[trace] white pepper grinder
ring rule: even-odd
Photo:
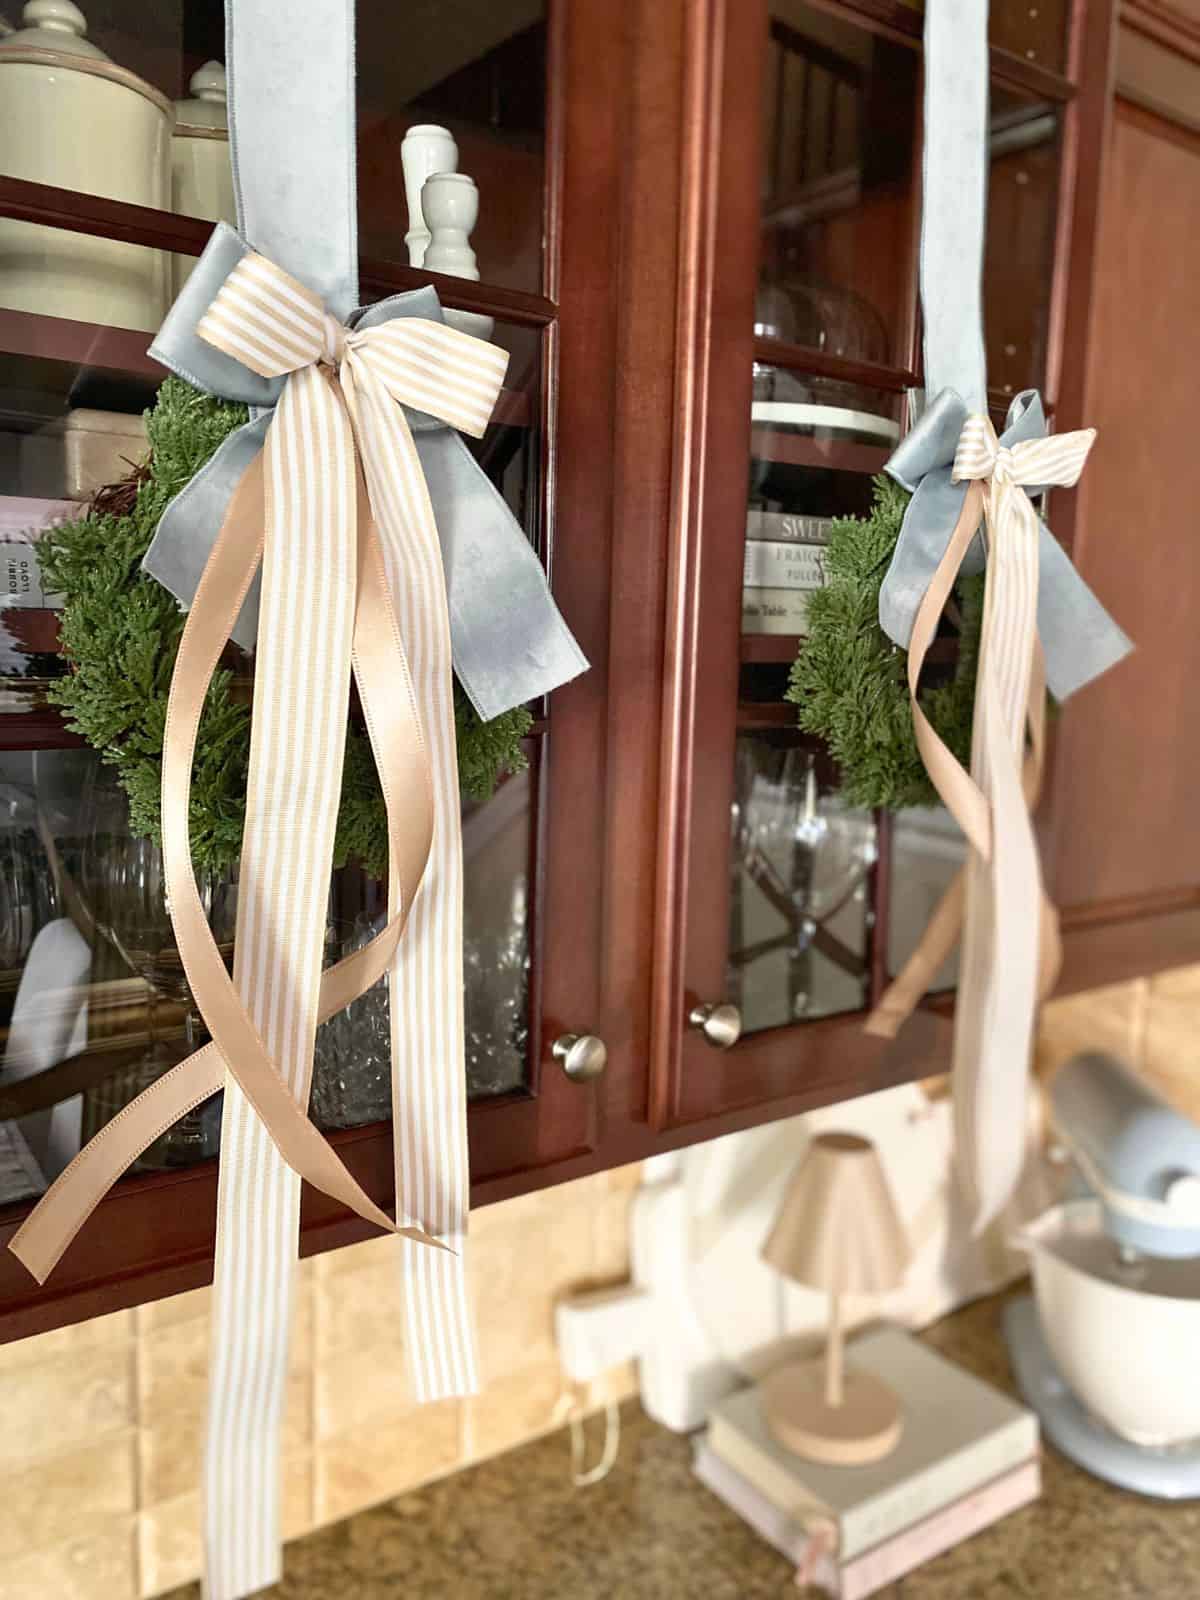
[[[477,186],[471,177],[457,172],[438,172],[427,178],[421,192],[421,208],[430,236],[423,263],[426,269],[477,282],[480,276],[475,253],[468,241],[478,219],[479,201]],[[443,314],[449,325],[481,339],[490,339],[494,328],[494,320],[487,315],[448,308]]]
[[[405,237],[410,265],[473,280],[480,278],[475,255],[468,242],[478,216],[478,193],[473,180],[457,173],[459,151],[450,130],[437,125],[423,124],[408,128],[400,148],[410,226]],[[448,308],[444,312],[446,324],[477,337],[490,338],[494,327],[493,318]],[[430,189],[433,179],[449,178],[455,181]]]

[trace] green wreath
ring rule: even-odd
[[[838,518],[832,524],[825,560],[826,584],[810,596],[807,633],[791,671],[785,698],[797,706],[800,729],[823,740],[840,770],[842,793],[850,804],[866,808],[896,809],[940,804],[916,746],[906,675],[906,655],[884,633],[878,621],[879,592],[897,541],[909,495],[882,474],[874,480],[873,506],[867,518]],[[945,743],[964,765],[969,765],[976,670],[983,609],[983,577],[959,578],[948,616],[958,629],[958,658],[949,679],[920,691],[920,704]]]
[[[167,504],[246,417],[245,408],[206,396],[172,376],[163,383],[148,418],[150,462],[125,484],[100,492],[86,517],[60,525],[42,536],[38,551],[46,587],[65,596],[60,641],[71,670],[48,690],[67,722],[111,765],[129,798],[131,828],[159,843],[161,766],[167,699],[184,617],[170,593],[141,570],[141,561]],[[190,808],[191,850],[197,867],[221,871],[237,861],[242,843],[251,708],[233,693],[234,673],[220,668],[208,691],[197,743]],[[366,733],[352,726],[348,734],[335,851],[336,866],[355,858],[371,875],[385,876],[387,860],[386,816],[373,756]],[[532,720],[523,706],[483,723],[456,683],[454,690],[459,772],[462,791],[475,800],[487,799],[502,773],[522,771],[527,764],[521,745]]]

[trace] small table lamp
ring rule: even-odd
[[[809,1459],[836,1464],[859,1464],[879,1460],[893,1449],[903,1429],[900,1400],[886,1384],[867,1373],[843,1369],[843,1295],[878,1294],[900,1286],[912,1255],[874,1144],[847,1133],[825,1133],[814,1139],[792,1180],[762,1253],[764,1260],[782,1274],[808,1287],[825,1290],[831,1296],[826,1358],[785,1364],[771,1372],[760,1385],[764,1416],[771,1431],[788,1448]]]

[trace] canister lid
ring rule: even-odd
[[[27,0],[22,13],[23,26],[3,39],[3,47],[47,51],[66,56],[105,61],[110,59],[104,52],[87,40],[87,18],[72,0]]]
[[[193,73],[189,82],[191,97],[176,102],[177,131],[185,132],[189,129],[215,129],[223,132],[227,130],[227,97],[226,70],[223,63],[211,59]]]

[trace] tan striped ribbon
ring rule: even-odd
[[[967,837],[969,848],[965,872],[948,888],[914,955],[866,1023],[869,1032],[890,1038],[911,1012],[963,925],[963,950],[957,1001],[953,1076],[960,1177],[977,1227],[985,1226],[1001,1209],[1019,1177],[1025,1146],[1024,1096],[1037,1004],[1052,986],[1059,964],[1057,919],[1044,891],[1030,811],[1040,785],[1044,746],[1045,670],[1037,634],[1038,519],[1025,487],[1076,484],[1096,434],[1090,429],[1001,447],[988,417],[975,413],[962,428],[953,469],[953,480],[970,484],[959,518],[917,614],[910,647],[908,674],[917,744],[935,787]],[[957,573],[983,514],[988,554],[970,775],[962,767],[927,721],[917,699],[920,669]]]
[[[347,334],[307,288],[253,253],[236,266],[197,329],[204,339],[262,375],[288,377],[262,452],[237,487],[184,630],[171,691],[163,774],[164,858],[181,959],[214,1041],[166,1075],[111,1122],[52,1187],[12,1243],[16,1253],[42,1280],[110,1182],[184,1109],[226,1084],[218,1207],[213,1369],[205,1471],[206,1581],[210,1600],[239,1600],[279,1575],[279,1429],[287,1369],[301,1175],[372,1221],[405,1237],[407,1345],[418,1399],[470,1392],[477,1380],[463,1265],[467,1186],[461,951],[461,842],[446,595],[437,530],[402,404],[479,436],[485,429],[507,368],[503,351],[433,322],[408,318]],[[204,919],[190,864],[187,823],[192,752],[206,688],[261,556],[264,573],[234,978],[231,983]],[[369,1199],[306,1116],[315,1024],[391,970],[397,1213],[395,1223]],[[321,976],[320,965],[352,664],[383,785],[390,833],[389,923],[370,945]]]

